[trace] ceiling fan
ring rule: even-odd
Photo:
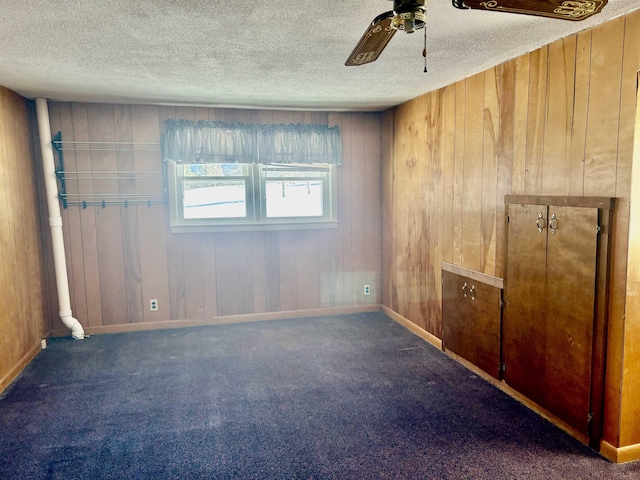
[[[394,0],[393,9],[378,16],[373,20],[348,58],[344,65],[351,66],[358,66],[373,62],[378,58],[395,33],[399,30],[412,33],[426,26],[426,0]],[[600,12],[609,0],[452,0],[452,6],[461,9],[476,9],[533,15],[575,21],[582,20]]]

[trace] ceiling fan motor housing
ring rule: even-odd
[[[414,31],[425,27],[426,23],[426,0],[394,0],[394,8],[393,10],[394,16],[390,25],[395,29],[404,31],[407,33],[413,33]]]

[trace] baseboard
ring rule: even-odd
[[[640,444],[636,444],[623,447],[615,447],[606,441],[601,439],[600,446],[600,452],[602,456],[615,463],[622,463],[640,460]]]
[[[210,319],[186,320],[174,320],[154,322],[148,322],[95,326],[88,326],[84,327],[86,335],[98,334],[121,333],[155,330],[207,326],[264,321],[278,320],[296,318],[306,318],[363,313],[380,311],[380,304],[365,305],[344,307],[335,307],[301,310],[249,314],[221,316]],[[70,336],[70,330],[52,330],[48,336],[55,337]]]
[[[395,321],[430,343],[440,349],[442,349],[442,342],[439,338],[420,327],[396,312],[385,306],[381,305],[380,310]]]
[[[35,357],[42,349],[41,343],[38,343],[24,355],[12,369],[0,379],[0,393],[2,393],[7,386],[14,380]]]

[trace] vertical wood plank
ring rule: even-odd
[[[124,281],[125,275],[120,209],[112,206],[108,208],[92,207],[95,217],[98,252],[98,266],[101,278],[100,289],[102,312],[102,325],[127,323],[126,302],[121,301],[126,298]],[[112,105],[90,104],[87,107],[87,114],[89,141],[94,142],[115,142],[115,126],[114,109]],[[92,171],[103,172],[113,171],[117,169],[117,156],[114,150],[109,151],[93,150],[89,153]],[[118,186],[114,180],[93,180],[93,192],[107,194],[117,190]]]
[[[396,182],[404,187],[395,189],[395,201],[397,212],[394,228],[394,270],[396,276],[392,293],[392,302],[395,311],[408,318],[407,297],[407,273],[406,248],[408,240],[407,232],[408,188],[406,187],[408,179],[407,171],[408,139],[409,135],[408,128],[411,117],[411,107],[414,102],[409,102],[398,107],[398,114],[396,118],[395,132],[398,137],[396,144],[396,151],[394,151]]]
[[[320,287],[319,258],[318,253],[319,247],[317,243],[317,233],[313,231],[301,230],[296,234],[296,251],[295,255],[296,259],[296,308],[300,310],[318,308],[320,304]]]
[[[140,244],[138,234],[138,212],[137,208],[120,207],[123,252],[127,319],[128,323],[138,323],[144,320],[144,305],[140,261]],[[132,142],[131,107],[124,105],[115,105],[114,110],[115,138],[116,142]],[[121,172],[131,172],[135,171],[133,152],[125,150],[117,151],[117,170]],[[136,194],[136,180],[128,178],[119,181],[118,191],[123,194]]]
[[[280,282],[280,247],[279,232],[265,232],[264,238],[265,246],[265,301],[266,311],[272,312],[281,310],[280,301],[280,291],[281,287]]]
[[[216,287],[217,283],[216,271],[215,234],[207,234],[203,236],[202,245],[203,294],[204,310],[204,319],[212,319],[218,316],[217,295]]]
[[[84,278],[86,282],[87,312],[87,326],[98,326],[103,324],[102,313],[101,280],[99,265],[97,231],[95,214],[92,208],[82,208],[80,212],[81,232],[84,261]],[[89,142],[89,132],[87,112],[87,104],[74,103],[70,105],[73,127],[73,137],[76,142]],[[87,172],[93,171],[89,152],[83,151],[77,151],[75,157],[78,171]],[[78,181],[78,190],[85,193],[93,194],[93,185],[91,181]]]
[[[475,270],[480,270],[481,254],[482,173],[483,129],[483,116],[485,79],[483,74],[478,74],[466,79],[466,105],[464,151],[464,184],[462,224],[463,241],[462,246],[462,266]]]
[[[217,233],[215,236],[215,250],[216,256],[215,260],[216,276],[217,279],[224,279],[224,281],[217,282],[216,293],[218,312],[219,316],[232,315],[240,314],[238,287],[238,278],[239,274],[238,265],[238,251],[237,246],[239,233]]]
[[[34,237],[32,233],[35,229],[32,213],[35,208],[33,201],[33,189],[30,172],[32,166],[17,170],[18,174],[21,228],[18,241],[22,255],[21,270],[27,273],[21,278],[23,293],[29,300],[39,279],[33,276],[38,274],[38,264],[34,261],[39,252],[34,245]],[[16,141],[15,148],[17,161],[26,163],[30,161],[30,156],[27,133],[28,119],[28,114],[25,101],[17,95],[12,95],[14,118],[14,132]],[[38,337],[40,329],[38,315],[41,302],[41,296],[26,302],[23,306],[26,317],[26,334],[25,349],[33,345],[33,340]]]
[[[10,92],[2,87],[0,94],[0,129],[1,166],[0,174],[0,201],[11,208],[0,208],[0,252],[4,268],[3,295],[6,309],[3,313],[3,325],[10,341],[9,355],[4,359],[2,374],[7,373],[19,360],[24,348],[22,341],[24,333],[20,327],[21,323],[20,298],[16,283],[18,276],[14,262],[15,257],[14,214],[14,202],[18,197],[13,196],[11,181],[12,172],[16,170],[15,159],[11,154],[10,145],[13,140],[12,124],[13,120]]]
[[[10,199],[12,206],[13,221],[11,230],[13,251],[12,260],[15,276],[14,280],[16,300],[19,304],[17,317],[13,320],[18,322],[25,327],[17,329],[18,334],[15,338],[19,343],[19,351],[27,352],[29,344],[29,311],[25,306],[29,296],[28,285],[25,284],[26,277],[18,273],[26,267],[25,253],[22,242],[24,237],[24,205],[20,182],[21,169],[13,167],[7,173],[7,177],[11,194]],[[15,106],[15,98],[13,92],[4,89],[5,102],[4,103],[5,127],[8,134],[7,138],[7,150],[8,160],[15,165],[20,161],[20,153],[19,140],[15,130],[19,121],[16,117]]]
[[[394,110],[391,109],[386,111],[382,114],[381,125],[381,140],[382,156],[381,160],[382,164],[381,172],[382,180],[382,254],[382,290],[381,303],[387,307],[391,307],[391,290],[393,270],[392,264],[393,246],[392,236],[394,217],[393,189],[394,181],[394,168],[393,145],[394,132],[393,128],[394,116]]]
[[[371,285],[371,295],[363,300],[365,304],[379,304],[382,300],[382,280],[380,276],[382,260],[382,211],[381,158],[382,154],[381,145],[381,116],[377,114],[365,114],[363,135],[364,151],[364,203],[363,207],[364,219],[364,233],[363,237],[365,261],[364,266],[365,274],[364,283]]]
[[[254,273],[253,258],[251,251],[253,245],[252,238],[254,232],[240,232],[237,236],[237,249],[238,255],[237,259],[238,279],[238,313],[242,314],[247,313],[253,313],[254,309]]]
[[[546,98],[548,85],[547,80],[548,47],[543,47],[530,53],[530,63],[528,109],[526,136],[525,183],[524,194],[542,194],[542,189],[544,126],[546,115]]]
[[[624,36],[624,16],[594,28],[592,32],[591,67],[587,129],[585,148],[585,195],[615,195],[619,121],[620,117],[620,101],[622,66],[622,52]]]
[[[482,184],[481,243],[481,249],[480,268],[482,272],[495,275],[496,267],[496,248],[497,236],[496,216],[497,166],[498,160],[500,124],[498,94],[498,84],[499,68],[495,67],[485,72],[484,108],[483,123]]]
[[[584,176],[585,154],[587,119],[589,103],[591,56],[591,30],[587,30],[577,34],[576,47],[576,59],[574,83],[574,100],[572,120],[571,139],[569,158],[569,170],[567,182],[570,195],[584,195]]]
[[[18,357],[19,353],[14,353],[14,342],[12,341],[15,324],[16,315],[13,310],[17,307],[10,294],[10,288],[13,283],[8,263],[10,255],[8,234],[10,227],[9,208],[0,208],[0,327],[5,333],[0,336],[0,380],[2,380],[15,364],[14,355]],[[6,181],[7,172],[10,168],[5,150],[6,146],[6,128],[4,115],[0,115],[0,202],[7,207],[11,205],[10,200],[7,196],[8,192]],[[0,111],[4,111],[4,102],[3,95],[0,95]],[[0,382],[0,388],[4,383]]]
[[[444,112],[443,121],[445,122],[444,131],[444,153],[443,182],[442,189],[444,194],[442,207],[443,213],[443,225],[442,254],[443,260],[450,263],[454,263],[453,252],[454,228],[454,195],[455,173],[456,120],[456,92],[455,85],[449,85],[443,90],[444,94]]]
[[[164,207],[160,205],[146,206],[141,205],[136,206],[138,218],[138,236],[140,243],[140,261],[144,306],[144,321],[154,321],[169,320],[172,316],[174,308],[170,300],[169,281],[169,270],[166,239],[166,231]],[[134,142],[158,142],[160,133],[159,128],[159,111],[157,106],[131,106],[132,128],[132,137]],[[148,152],[136,148],[134,152],[135,169],[139,171],[150,170],[158,170],[162,168],[160,155],[156,152]],[[138,193],[157,193],[158,182],[154,180],[137,181]],[[149,299],[158,299],[159,311],[152,312],[148,310]]]
[[[415,248],[420,242],[426,226],[425,216],[422,207],[424,196],[417,186],[425,183],[425,175],[428,171],[426,167],[428,152],[426,148],[425,123],[425,113],[428,95],[423,95],[410,102],[411,113],[408,119],[406,143],[407,147],[405,162],[405,188],[407,188],[405,225],[407,249],[403,253],[404,260],[405,284],[406,317],[421,327],[426,328],[426,299],[424,295],[424,275],[425,263],[423,257],[424,250]]]
[[[530,57],[530,53],[517,58],[515,62],[515,84],[514,129],[512,185],[512,194],[525,194],[526,163],[527,153],[527,125],[529,102]]]
[[[427,235],[429,246],[428,252],[427,285],[427,291],[429,292],[426,324],[427,330],[438,338],[442,337],[442,291],[441,270],[443,233],[442,229],[443,219],[443,203],[444,195],[442,191],[444,162],[444,90],[430,93],[430,112],[428,133],[431,153],[430,167],[429,196],[428,202],[429,208],[429,221]]]
[[[462,265],[463,225],[464,185],[465,134],[466,135],[465,127],[466,107],[466,81],[460,81],[455,84],[455,151],[453,211],[453,255],[452,260],[455,265]]]
[[[282,311],[292,311],[296,309],[297,286],[296,283],[297,272],[296,235],[296,231],[283,231],[279,233],[279,248],[280,246],[279,269],[280,297],[279,306]]]
[[[352,304],[362,304],[366,300],[363,294],[363,287],[365,283],[366,254],[365,249],[365,218],[367,206],[365,202],[366,163],[365,152],[365,123],[364,114],[354,112],[351,116],[350,131],[350,144],[351,154],[350,158],[351,168],[351,182],[349,188],[351,199],[351,207],[353,212],[362,212],[362,215],[353,215],[351,223],[351,245],[349,246],[353,272],[350,296]]]
[[[253,313],[261,313],[266,311],[266,270],[265,247],[265,236],[264,232],[252,232],[250,249],[252,254],[253,278]]]
[[[570,159],[571,135],[573,123],[572,118],[574,107],[575,63],[576,56],[577,36],[574,35],[555,42],[549,45],[548,62],[548,90],[544,133],[542,181],[542,193],[549,195],[568,195],[568,184],[566,180],[569,175]]]
[[[351,180],[354,167],[351,146],[352,141],[351,134],[351,128],[352,114],[341,114],[341,122],[340,124],[343,148],[343,160],[342,173],[338,181],[340,190],[342,193],[340,200],[341,209],[340,226],[341,239],[342,243],[339,247],[342,251],[342,291],[340,296],[341,300],[340,305],[353,305],[353,280],[352,245],[352,194],[351,190],[352,182]]]
[[[501,278],[504,276],[505,240],[505,211],[504,196],[511,193],[512,183],[514,143],[514,131],[515,89],[516,61],[512,60],[499,66],[498,93],[499,116],[498,153],[497,163],[496,218],[496,260],[495,275]]]

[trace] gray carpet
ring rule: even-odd
[[[427,479],[640,479],[640,463],[613,465],[380,313],[97,336],[81,341],[54,338],[0,398],[0,479],[149,479],[251,479],[339,479],[412,478]]]

